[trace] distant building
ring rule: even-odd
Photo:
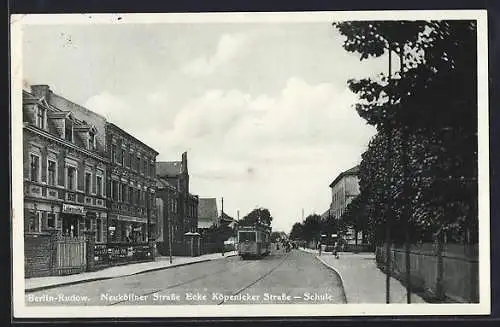
[[[200,198],[198,205],[198,230],[204,230],[208,229],[213,226],[218,226],[219,220],[218,213],[217,202],[216,198]]]
[[[52,92],[48,85],[32,85],[30,91],[23,91],[23,137],[24,185],[25,233],[41,233],[50,229],[56,229],[60,234],[70,237],[84,237],[84,231],[96,231],[96,243],[106,243],[107,199],[105,186],[107,162],[104,121],[101,117],[82,107]]]
[[[339,219],[341,218],[348,204],[360,193],[358,173],[359,173],[359,165],[340,173],[330,184],[332,201],[329,211],[324,214],[331,214],[333,218]],[[349,229],[347,237],[349,242],[355,243],[354,231],[350,230]]]
[[[161,196],[164,202],[164,208],[168,207],[173,208],[172,212],[173,216],[170,221],[172,230],[173,247],[176,253],[183,253],[186,246],[186,236],[193,237],[199,236],[197,232],[198,230],[198,206],[199,200],[197,195],[194,195],[189,192],[189,176],[188,167],[187,154],[185,151],[181,157],[181,161],[156,162],[156,174],[163,191]],[[164,217],[171,211],[164,210]],[[164,244],[166,245],[164,232]]]

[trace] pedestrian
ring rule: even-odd
[[[322,249],[322,245],[320,241],[318,244],[319,252],[320,257],[321,255]]]
[[[333,249],[333,253],[338,260],[339,257],[339,242],[337,241],[335,241]]]

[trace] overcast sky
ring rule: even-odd
[[[235,218],[238,208],[242,217],[258,205],[268,208],[274,218],[273,228],[288,232],[294,223],[301,220],[301,212],[322,214],[328,208],[331,196],[328,184],[341,172],[359,163],[361,155],[374,132],[357,114],[352,106],[357,98],[347,89],[347,79],[355,77],[370,76],[386,70],[385,58],[360,62],[358,55],[348,53],[341,47],[343,39],[328,23],[307,23],[269,23],[90,25],[25,26],[23,38],[23,76],[28,84],[48,84],[57,93],[102,115],[158,151],[157,161],[180,160],[182,151],[188,151],[191,192],[202,197],[216,197],[220,208],[220,198],[224,197],[224,211]]]

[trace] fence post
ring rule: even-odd
[[[94,271],[95,269],[95,263],[94,259],[95,255],[95,240],[96,232],[94,231],[85,231],[84,234],[85,234],[86,258],[86,271]]]
[[[437,265],[436,288],[436,295],[438,300],[441,301],[445,298],[444,292],[443,277],[444,272],[443,257],[442,253],[443,251],[443,247],[442,232],[437,233],[437,238],[436,240],[437,244],[436,249],[437,261]]]
[[[149,239],[149,249],[150,247],[152,261],[155,261],[156,255],[156,241],[153,239]]]

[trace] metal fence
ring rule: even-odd
[[[441,245],[432,243],[425,243],[418,245],[411,245],[410,250],[410,272],[412,289],[423,291],[428,296],[439,301],[449,301],[465,303],[479,303],[479,274],[478,251],[477,245],[450,244]],[[406,270],[405,266],[406,254],[404,247],[392,246],[390,252],[391,274],[403,282]],[[385,271],[386,255],[386,246],[377,246],[376,251],[376,261],[381,269]]]

